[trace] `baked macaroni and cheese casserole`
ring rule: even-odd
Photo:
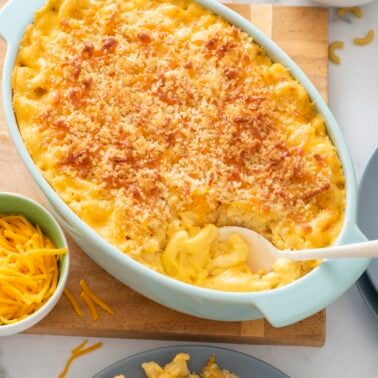
[[[281,64],[272,62],[263,49],[249,35],[195,2],[186,0],[49,0],[26,31],[18,55],[13,74],[14,107],[21,134],[28,151],[48,182],[77,215],[106,240],[137,261],[163,274],[191,284],[213,289],[231,291],[257,291],[276,288],[294,281],[314,268],[319,262],[296,262],[279,259],[271,272],[252,272],[246,262],[248,247],[240,236],[234,235],[225,242],[218,242],[218,227],[232,225],[250,228],[260,233],[280,249],[302,249],[328,246],[334,242],[342,226],[345,204],[345,182],[340,160],[326,132],[324,122],[305,90]]]

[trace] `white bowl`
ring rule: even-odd
[[[38,224],[41,228],[44,234],[48,236],[58,248],[67,248],[68,246],[65,236],[62,229],[50,213],[38,203],[30,199],[23,196],[9,193],[0,193],[0,213],[6,214],[13,213],[22,215],[34,224]],[[36,324],[46,316],[55,306],[63,292],[67,280],[69,269],[69,253],[61,256],[59,277],[56,289],[53,294],[44,305],[32,314],[24,319],[12,324],[6,325],[0,325],[0,337],[4,336],[8,336],[22,332]]]

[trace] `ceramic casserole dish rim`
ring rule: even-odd
[[[235,303],[250,304],[262,314],[275,326],[288,325],[311,315],[327,306],[347,290],[365,270],[370,260],[363,258],[359,259],[327,260],[307,275],[284,287],[262,292],[226,292],[197,287],[174,279],[159,273],[137,262],[103,239],[69,208],[43,177],[27,151],[18,128],[12,104],[12,94],[11,77],[20,41],[28,24],[32,23],[35,11],[44,4],[46,0],[10,0],[0,12],[0,36],[7,44],[7,50],[3,72],[2,88],[4,108],[9,131],[17,150],[25,165],[67,229],[73,231],[79,232],[92,240],[96,247],[116,264],[125,265],[143,278],[154,281],[164,288],[198,299],[220,301],[231,305]],[[264,48],[273,61],[282,63],[304,87],[315,104],[317,109],[325,120],[327,131],[340,157],[346,181],[346,192],[347,198],[344,223],[336,244],[354,243],[367,240],[356,225],[356,180],[352,161],[342,134],[336,121],[325,102],[312,83],[298,66],[273,42],[252,24],[237,13],[214,0],[197,0],[197,2],[246,32],[253,37],[256,42]],[[309,298],[307,302],[293,308],[293,304],[297,304],[298,293],[301,298]],[[239,320],[234,318],[229,320]]]

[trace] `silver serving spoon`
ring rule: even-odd
[[[378,257],[378,240],[375,240],[359,243],[315,249],[299,250],[292,251],[288,250],[282,251],[273,246],[268,240],[258,233],[246,228],[230,226],[219,228],[220,241],[226,241],[232,234],[239,234],[248,245],[250,250],[247,261],[252,271],[256,271],[262,268],[266,271],[270,271],[275,261],[279,258],[285,258],[296,261],[313,260],[319,260],[329,258],[349,258],[354,257],[358,258],[365,257]]]

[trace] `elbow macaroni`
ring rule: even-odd
[[[169,240],[166,248],[162,255],[162,262],[164,270],[168,275],[179,280],[195,285],[219,290],[244,292],[245,291],[261,291],[280,287],[288,284],[299,278],[318,265],[319,261],[297,262],[282,258],[277,260],[274,264],[271,272],[266,272],[262,269],[253,273],[247,263],[249,251],[249,247],[238,234],[233,234],[226,242],[219,242],[218,237],[218,228],[214,225],[207,225],[192,236],[187,231],[181,230],[175,232]]]
[[[329,60],[334,63],[336,64],[340,64],[341,62],[341,61],[340,57],[336,54],[336,50],[345,48],[344,47],[344,42],[340,41],[335,41],[331,43],[330,42],[328,49]]]
[[[374,39],[375,35],[375,34],[374,30],[370,29],[366,35],[367,36],[365,36],[361,38],[357,37],[353,39],[354,44],[362,46],[370,44]]]
[[[159,272],[192,284],[220,290],[248,291],[275,288],[299,278],[317,264],[279,262],[272,272],[251,272],[245,262],[246,250],[241,239],[233,237],[225,243],[217,242],[217,227],[236,225],[252,229],[266,237],[281,249],[297,249],[327,246],[334,242],[342,226],[345,203],[345,183],[340,160],[326,132],[324,122],[305,90],[281,64],[274,63],[250,36],[196,3],[186,0],[51,0],[36,14],[34,23],[28,27],[21,44],[13,74],[13,103],[20,130],[27,149],[46,179],[62,199],[101,236],[136,260]]]
[[[339,8],[337,11],[337,16],[342,17],[346,16],[348,13],[352,13],[355,17],[362,18],[363,16],[363,10],[359,7],[350,7],[348,8]]]

